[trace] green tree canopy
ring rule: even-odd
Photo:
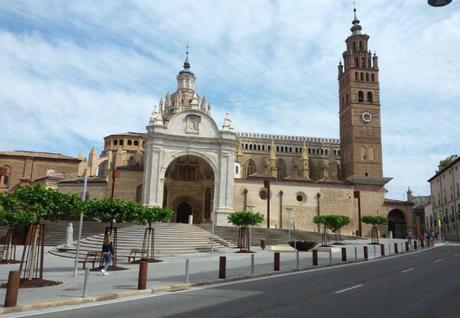
[[[172,210],[168,208],[152,207],[143,207],[141,212],[139,215],[139,219],[138,221],[143,224],[148,223],[150,228],[153,222],[170,222],[173,214]]]
[[[120,223],[125,222],[132,222],[134,223],[141,219],[143,207],[135,202],[117,199],[111,199],[105,198],[105,199],[85,201],[86,216],[94,218],[104,223],[110,223],[112,226],[112,222]]]
[[[16,225],[24,225],[38,223],[42,217],[46,217],[51,220],[55,220],[61,216],[78,215],[82,208],[81,201],[76,195],[61,193],[54,190],[36,185],[38,186],[19,186],[14,192],[4,193],[0,194],[0,204],[3,209],[3,224]]]
[[[440,161],[438,165],[438,169],[437,172],[441,171],[443,169],[448,166],[455,160],[458,158],[458,155],[452,155]]]
[[[262,223],[264,219],[263,215],[257,212],[241,211],[237,212],[235,212],[230,214],[228,217],[228,221],[234,225],[241,227],[245,227],[252,226]]]
[[[366,215],[361,217],[361,221],[366,224],[371,224],[375,226],[376,225],[383,224],[387,224],[388,220],[386,217],[380,216],[368,215]]]
[[[314,217],[313,222],[316,224],[321,224],[332,231],[334,233],[344,226],[348,225],[351,221],[349,217],[344,215],[320,215]]]

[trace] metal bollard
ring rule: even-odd
[[[189,283],[190,279],[189,278],[189,265],[190,261],[187,257],[185,265],[185,283]]]
[[[226,257],[224,256],[220,256],[219,263],[219,279],[225,279],[226,277]]]
[[[84,282],[83,287],[83,292],[82,297],[86,297],[87,296],[88,286],[88,281],[90,273],[90,271],[89,267],[86,267],[85,270]]]
[[[363,248],[364,256],[364,260],[368,260],[368,246],[364,246]]]
[[[418,249],[417,248],[417,242],[418,241],[414,240],[414,250]]]
[[[405,242],[406,253],[407,252],[409,252],[409,242]]]
[[[398,243],[394,243],[394,248],[395,254],[398,254]]]
[[[357,246],[354,247],[355,257],[355,261],[359,260],[358,259],[357,248]]]
[[[332,247],[329,251],[329,264],[333,265],[332,264]]]
[[[312,250],[312,262],[313,266],[318,266],[318,250]]]
[[[280,254],[279,252],[275,252],[274,255],[274,271],[279,271],[280,269]]]
[[[143,290],[147,288],[147,281],[148,263],[145,261],[141,261],[139,264],[138,284],[138,288],[139,290]]]
[[[343,247],[341,249],[342,262],[346,262],[347,260],[346,249],[347,248]]]
[[[254,275],[255,270],[254,269],[254,263],[255,265],[254,258],[254,254],[251,254],[251,275]]]
[[[296,269],[299,270],[300,268],[300,263],[299,252],[297,249],[296,254]]]
[[[374,243],[373,248],[373,257],[376,258],[376,246]]]
[[[380,244],[381,254],[381,256],[385,256],[385,248],[384,244]]]
[[[17,304],[18,293],[20,282],[20,272],[18,271],[10,271],[9,273],[7,287],[5,298],[4,308],[5,307],[15,307]]]
[[[266,240],[260,240],[260,246],[262,250],[264,250],[266,246],[265,241]]]

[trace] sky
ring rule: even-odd
[[[144,132],[153,108],[166,93],[176,91],[176,74],[181,70],[185,54],[185,44],[189,42],[191,67],[197,78],[197,92],[212,104],[214,120],[221,126],[225,113],[229,112],[236,130],[291,135],[339,138],[337,65],[345,48],[344,40],[349,36],[353,12],[352,1],[326,0],[239,0],[225,1],[221,0],[77,1],[0,1],[0,115],[2,126],[0,149],[57,152],[75,157],[80,150],[87,154],[93,145],[101,152],[104,135],[129,131]],[[395,178],[387,185],[389,198],[405,199],[408,186],[418,195],[427,195],[430,191],[427,181],[435,172],[438,162],[449,155],[460,154],[460,0],[441,8],[430,7],[425,0],[368,0],[357,3],[357,14],[365,33],[370,36],[369,48],[379,56],[384,175]]]

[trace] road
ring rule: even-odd
[[[460,303],[457,303],[460,292],[460,246],[443,246],[437,248],[409,255],[321,270],[317,270],[234,283],[158,296],[60,312],[49,313],[33,316],[50,318],[103,317],[117,318],[131,317],[276,317],[351,317],[355,318],[382,317],[418,317],[460,317]]]

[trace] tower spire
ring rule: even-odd
[[[357,18],[356,9],[356,3],[354,0],[353,4],[354,8],[353,9],[354,14],[354,18],[352,22],[352,26],[350,29],[353,35],[354,34],[361,34],[362,27],[361,27],[359,19]]]
[[[186,48],[186,56],[183,67],[184,67],[184,70],[186,70],[190,69],[190,64],[188,59],[189,51],[189,46],[187,41]]]

